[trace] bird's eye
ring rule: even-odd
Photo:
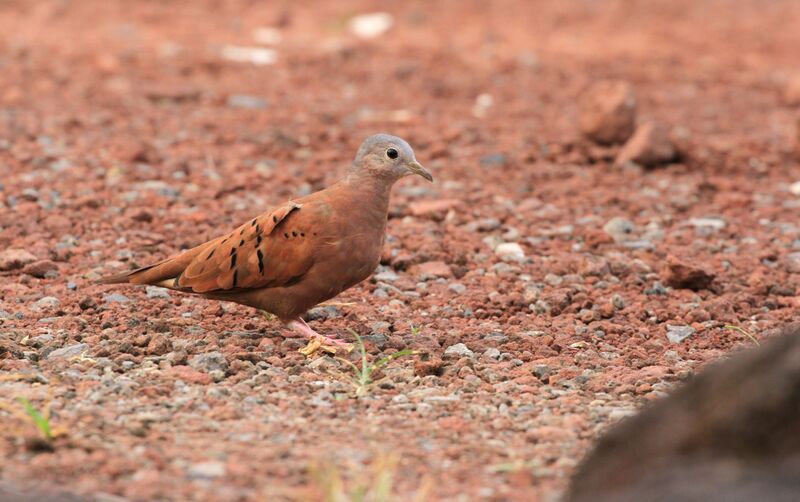
[[[391,159],[396,159],[398,156],[399,155],[397,150],[393,148],[389,148],[388,150],[387,148],[386,155]]]

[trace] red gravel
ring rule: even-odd
[[[348,494],[390,472],[396,499],[545,500],[562,493],[577,462],[607,425],[667,391],[702,365],[752,342],[723,326],[735,324],[762,338],[795,316],[800,275],[800,200],[788,187],[800,179],[797,108],[785,96],[798,62],[800,7],[796,2],[721,1],[581,2],[474,1],[414,2],[227,2],[15,1],[0,2],[0,404],[0,481],[21,487],[54,487],[85,495],[112,494],[134,500],[317,500],[334,490],[324,478],[340,476]],[[276,323],[247,308],[154,290],[94,286],[98,276],[153,261],[219,234],[284,200],[328,185],[340,176],[364,137],[380,130],[406,137],[437,180],[434,186],[405,181],[395,190],[383,267],[375,278],[336,299],[344,304],[315,313],[311,325],[328,334],[352,328],[366,337],[371,358],[409,347],[423,352],[384,367],[384,381],[356,400],[346,366],[328,357],[308,362]],[[597,146],[581,134],[579,105],[584,91],[604,79],[627,82],[636,94],[636,124],[660,123],[676,150],[673,161],[651,168],[615,161],[622,146]],[[223,59],[224,46],[254,46],[253,31],[266,26],[280,30],[276,64],[262,66]],[[346,30],[350,15],[391,9],[395,25],[378,39],[359,40]],[[49,408],[60,437],[45,451],[15,397]],[[670,254],[688,267],[689,283],[666,278]],[[690,335],[678,344],[667,339],[668,325]]]

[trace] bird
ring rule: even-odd
[[[154,285],[215,300],[234,302],[268,312],[278,318],[284,326],[312,342],[333,347],[347,344],[337,336],[325,336],[314,331],[302,318],[304,313],[368,278],[378,266],[384,244],[391,190],[396,181],[415,174],[433,183],[432,174],[418,162],[410,145],[399,137],[381,133],[368,137],[360,146],[344,178],[323,190],[286,202],[244,223],[231,232],[152,264],[131,271],[98,279],[100,284]]]

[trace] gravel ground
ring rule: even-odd
[[[555,500],[564,491],[575,466],[601,431],[689,377],[704,364],[754,343],[734,325],[761,339],[796,317],[800,279],[800,61],[800,7],[797,2],[723,1],[529,1],[289,2],[210,1],[160,2],[9,0],[0,2],[0,439],[0,480],[17,490],[60,490],[91,500],[317,500],[366,490],[375,501],[386,488],[390,500]],[[359,332],[373,361],[404,348],[419,352],[386,365],[366,393],[357,398],[349,366],[329,356],[307,358],[296,350],[304,344],[254,310],[152,288],[96,286],[94,279],[145,264],[220,234],[283,201],[325,187],[341,176],[364,137],[380,130],[406,137],[438,182],[432,185],[406,180],[394,191],[383,263],[371,279],[310,314],[311,326],[325,333]],[[17,396],[49,416],[55,439],[44,441]],[[356,17],[384,10],[388,16]]]

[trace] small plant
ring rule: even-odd
[[[733,325],[726,325],[725,328],[726,329],[734,331],[744,335],[750,339],[756,346],[760,346],[760,343],[755,336],[748,331],[741,327]]]
[[[333,462],[315,462],[311,465],[310,472],[316,488],[320,491],[317,495],[325,502],[388,502],[400,499],[396,492],[395,481],[399,459],[398,455],[394,453],[378,453],[368,467],[352,465],[344,475]],[[429,499],[429,494],[433,486],[431,478],[424,478],[415,493],[401,500],[407,500],[414,502],[422,502]]]
[[[21,397],[17,397],[17,401],[22,405],[26,413],[32,420],[44,439],[51,442],[55,437],[50,424],[49,407],[45,407],[44,413],[40,413],[27,398]]]
[[[402,357],[416,354],[414,350],[406,349],[402,350],[384,357],[370,364],[367,360],[366,350],[362,339],[356,332],[351,329],[350,332],[355,336],[361,356],[361,366],[360,368],[355,364],[348,360],[338,356],[336,359],[350,366],[354,373],[352,383],[356,390],[356,395],[361,396],[367,393],[373,382],[372,377],[373,373],[395,360]]]
[[[411,334],[416,337],[421,332],[421,328],[418,326],[414,326],[412,323],[411,325]]]

